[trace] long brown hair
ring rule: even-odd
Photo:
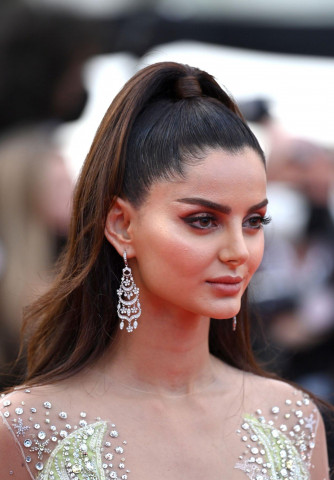
[[[24,326],[28,359],[27,382],[34,383],[50,382],[70,376],[101,356],[112,344],[119,328],[116,310],[117,298],[116,291],[119,285],[122,267],[122,258],[104,237],[104,227],[107,214],[117,196],[122,196],[137,206],[142,203],[153,181],[183,175],[184,165],[204,156],[208,148],[221,148],[227,151],[236,152],[247,146],[255,150],[264,163],[264,155],[255,137],[245,122],[235,102],[209,74],[195,68],[171,62],[161,62],[141,70],[128,82],[110,105],[97,132],[78,181],[74,197],[72,221],[67,248],[59,264],[59,273],[51,289],[26,311]],[[240,369],[261,373],[251,350],[246,300],[244,294],[237,332],[233,332],[231,322],[211,320],[209,344],[211,352],[228,363]]]

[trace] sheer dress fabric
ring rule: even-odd
[[[75,410],[72,405],[66,405],[66,400],[60,409],[51,397],[43,399],[33,395],[34,388],[24,388],[2,397],[0,415],[0,465],[8,465],[5,469],[1,466],[1,479],[44,480],[137,480],[136,473],[127,462],[127,450],[135,447],[131,442],[131,438],[123,438],[121,425],[116,425],[113,420],[99,417],[92,411]],[[323,423],[318,410],[306,394],[291,388],[290,394],[273,405],[259,405],[255,411],[244,413],[237,422],[233,447],[235,454],[234,467],[229,480],[325,480],[329,479],[326,459]]]

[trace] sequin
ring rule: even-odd
[[[43,464],[42,462],[38,462],[35,467],[37,467],[35,468],[39,471],[43,470]]]
[[[15,413],[18,415],[22,415],[24,411],[21,407],[18,407],[15,409]]]
[[[313,440],[317,423],[312,412],[307,418],[301,408],[294,410],[290,399],[286,399],[284,408],[275,406],[270,409],[271,415],[275,415],[275,421],[273,418],[257,417],[246,414],[242,425],[248,425],[247,432],[249,431],[253,445],[246,444],[246,452],[240,456],[234,468],[242,469],[251,480],[270,480],[274,479],[289,480],[309,480],[309,469],[312,448],[315,444]],[[303,398],[296,400],[296,405],[300,407],[310,403],[308,399],[299,394]],[[277,423],[277,429],[274,421],[280,422],[284,418],[290,423]],[[244,435],[241,440],[247,442],[248,437]],[[259,410],[255,410],[257,415]]]

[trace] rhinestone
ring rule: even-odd
[[[79,423],[80,426],[83,427],[87,426],[87,422],[84,420],[80,420]]]
[[[293,429],[295,432],[299,432],[301,429],[302,428],[298,425],[295,425],[293,428]]]
[[[249,429],[249,424],[245,422],[245,423],[242,424],[242,429],[247,430]]]
[[[243,436],[242,439],[242,441],[246,442],[248,439],[248,437],[247,436]]]
[[[108,466],[105,462],[103,465],[102,463],[102,468],[105,469],[109,468],[108,467]]]
[[[281,458],[286,458],[287,454],[285,450],[281,450],[280,453]]]
[[[40,431],[39,433],[38,431],[38,437],[40,440],[44,440],[46,437],[46,433],[44,431]]]
[[[258,436],[254,434],[251,436],[251,440],[255,442],[258,440]]]
[[[56,426],[53,425],[50,427],[51,431],[56,431]]]
[[[4,415],[5,418],[8,418],[10,415],[11,414],[7,411],[5,411],[3,415]]]
[[[59,417],[62,419],[67,419],[67,413],[62,411],[62,412],[59,413]]]
[[[125,468],[125,464],[124,463],[120,463],[119,466],[120,469],[124,469]]]
[[[66,429],[70,430],[72,428],[70,424],[66,424],[65,427]]]
[[[110,437],[111,437],[115,438],[119,436],[118,432],[116,430],[112,430],[110,433]]]
[[[31,390],[27,389],[26,388],[25,393],[30,393],[30,391]]]
[[[297,407],[298,406],[302,406],[302,400],[301,402],[300,400],[296,402]]]
[[[265,453],[265,450],[262,450],[259,452],[263,455],[265,455],[266,451]]]
[[[290,418],[290,414],[288,413],[287,413],[283,416],[287,419],[289,419]]]
[[[117,479],[117,473],[114,471],[113,471],[109,474],[110,478],[115,479]]]
[[[257,419],[261,422],[259,423],[263,423],[261,424],[265,423],[265,418],[262,416],[261,416]]]
[[[20,407],[18,407],[15,409],[15,413],[18,415],[22,415],[23,413],[23,409]]]
[[[108,447],[112,446],[111,445],[111,443],[107,441],[106,443],[105,441],[105,446]]]
[[[255,455],[256,453],[257,455],[259,451],[258,448],[254,447],[251,449],[251,453]]]
[[[11,402],[8,400],[7,400],[3,402],[4,407],[7,407],[11,405]]]
[[[51,439],[52,442],[57,442],[57,437],[56,436],[52,436]]]
[[[27,448],[31,447],[32,443],[31,439],[26,439],[24,442],[24,446]]]
[[[286,405],[291,405],[292,403],[293,402],[289,399],[288,399],[285,401]]]
[[[90,471],[93,471],[94,469],[94,468],[91,462],[89,461],[88,460],[85,464],[85,468]]]
[[[46,409],[51,409],[52,405],[50,402],[46,401],[47,402],[43,402],[45,403],[43,404]]]
[[[79,447],[82,452],[87,452],[87,445],[83,443],[84,444],[79,445],[81,446]]]
[[[120,446],[119,446],[115,448],[116,453],[122,454],[124,451],[124,449]]]
[[[43,466],[44,467],[42,462],[38,462],[35,466],[38,471],[39,471],[43,470]]]
[[[287,426],[284,424],[283,423],[280,427],[280,429],[282,432],[286,432],[287,430]]]
[[[123,480],[127,480],[128,478],[129,477],[125,474],[123,475],[122,475],[121,479]]]
[[[61,430],[59,434],[62,438],[66,438],[68,434],[65,430]]]
[[[293,467],[293,462],[292,460],[288,460],[286,463],[286,466],[288,470],[291,470]]]
[[[274,438],[278,438],[279,436],[279,431],[275,429],[274,431],[273,429],[271,433]]]
[[[90,436],[94,434],[94,429],[91,427],[89,427],[86,432],[88,436],[89,435]],[[106,446],[108,446],[107,443],[106,441]]]
[[[112,453],[109,453],[105,454],[105,459],[110,460],[114,459],[113,458],[113,454]]]
[[[304,398],[303,402],[305,405],[309,405],[310,402],[308,398]]]
[[[303,416],[303,412],[301,410],[297,410],[295,413],[295,414],[297,418],[301,418]]]
[[[32,462],[30,461],[32,460],[30,456],[27,456],[26,458],[26,462],[28,463]]]
[[[288,475],[288,473],[286,469],[284,468],[282,468],[280,472],[283,477],[287,477]]]
[[[253,457],[252,456],[249,460],[250,463],[254,463],[255,462],[255,458]]]
[[[34,427],[37,431],[40,427],[40,424],[36,423],[34,426]]]
[[[81,412],[80,415],[81,418],[86,418],[87,415],[86,412]]]
[[[72,468],[73,473],[80,473],[82,471],[82,467],[80,465],[74,464]]]
[[[31,414],[32,413],[36,413],[37,411],[37,409],[33,407],[31,408],[30,409]]]
[[[272,408],[272,413],[274,414],[278,414],[280,410],[279,407],[275,406]]]
[[[315,443],[314,442],[310,442],[309,444],[309,448],[312,449],[316,448],[315,447]]]
[[[262,457],[260,457],[256,459],[256,463],[258,464],[262,464],[263,462],[263,461]]]
[[[50,423],[50,419],[46,418],[48,419],[45,419],[45,423],[48,424]]]

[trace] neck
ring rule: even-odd
[[[130,333],[122,331],[117,345],[109,355],[100,362],[100,367],[111,382],[133,390],[169,396],[180,396],[203,391],[215,382],[215,363],[210,355],[208,346],[209,318],[168,319],[160,317],[151,322],[148,317],[142,318],[137,329]]]

